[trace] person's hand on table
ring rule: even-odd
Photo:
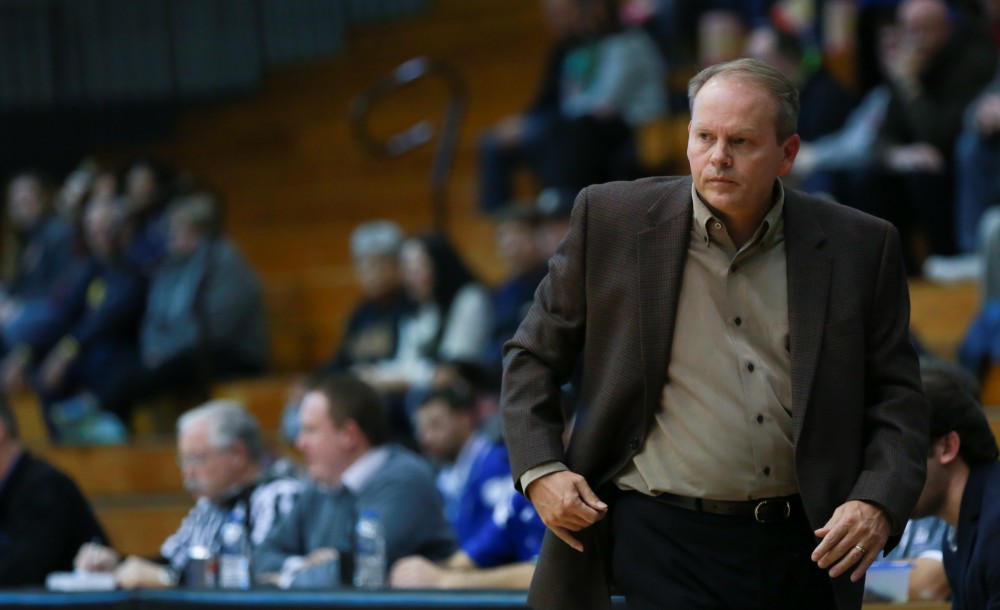
[[[390,573],[389,583],[392,588],[413,589],[436,588],[446,588],[446,572],[440,566],[421,556],[412,556],[398,560],[393,566]]]
[[[121,560],[119,553],[108,547],[94,542],[90,542],[82,545],[74,559],[73,565],[76,570],[95,572],[112,572]]]
[[[168,568],[145,559],[130,555],[114,572],[116,582],[120,588],[127,590],[145,588],[169,588],[175,584],[172,574]]]

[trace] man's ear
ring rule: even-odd
[[[961,440],[959,434],[955,431],[950,431],[935,442],[940,447],[939,459],[942,465],[946,466],[953,463],[960,457]]]
[[[345,418],[339,427],[340,432],[348,438],[352,447],[356,447],[358,446],[367,440],[357,421],[351,418]]]
[[[252,461],[250,457],[248,449],[245,443],[241,440],[237,440],[232,443],[231,449],[236,453],[244,460],[248,463]]]

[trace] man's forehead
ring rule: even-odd
[[[206,420],[202,420],[193,422],[181,430],[178,436],[178,447],[191,448],[198,448],[209,445],[209,440],[210,422]]]

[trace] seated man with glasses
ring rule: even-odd
[[[105,546],[89,543],[82,546],[75,560],[77,569],[93,571],[113,571],[120,588],[153,588],[174,586],[182,580],[189,562],[202,549],[207,552],[217,545],[220,528],[234,514],[243,515],[251,544],[256,545],[264,539],[278,520],[290,511],[302,486],[299,480],[269,475],[262,466],[263,443],[258,422],[240,404],[230,401],[212,401],[183,414],[177,423],[178,445],[178,463],[183,475],[185,488],[196,498],[196,504],[182,522],[178,530],[162,544],[160,557],[153,560],[131,556],[122,561],[115,551]]]

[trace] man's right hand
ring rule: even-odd
[[[583,545],[571,532],[580,531],[603,519],[607,514],[607,505],[599,499],[582,476],[567,470],[563,470],[546,475],[533,481],[525,491],[545,525],[557,536],[577,551],[584,551]]]
[[[85,543],[79,550],[74,560],[74,568],[78,570],[93,572],[111,572],[119,563],[121,559],[117,552],[110,548],[97,543]]]

